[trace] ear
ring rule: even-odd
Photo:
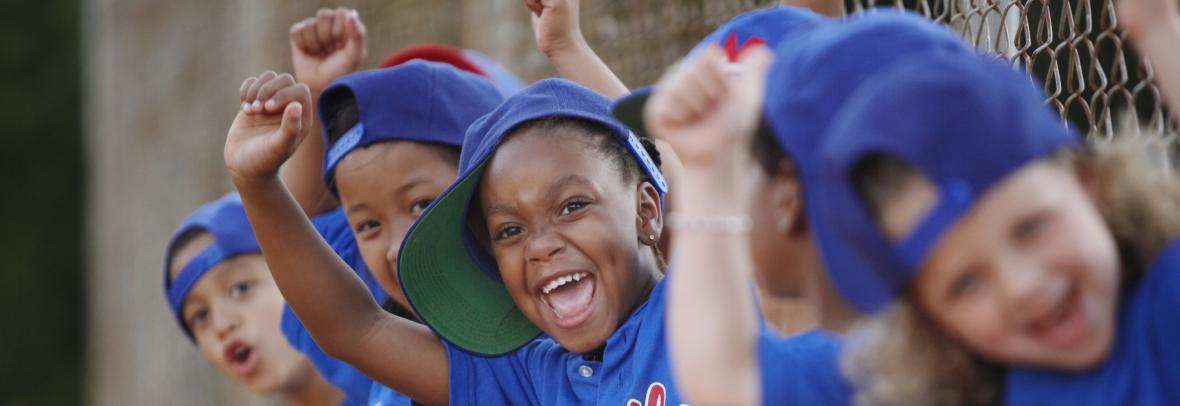
[[[663,210],[661,202],[661,197],[653,185],[648,182],[642,182],[637,186],[636,203],[636,223],[639,241],[643,245],[655,246],[660,240],[663,224]]]
[[[804,219],[804,204],[800,181],[794,169],[788,164],[781,161],[774,172],[768,175],[767,189],[772,207],[775,212],[777,220],[775,227],[776,232],[788,236],[795,235],[806,230],[806,223]]]

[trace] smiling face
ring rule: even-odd
[[[572,352],[589,352],[603,346],[608,338],[646,298],[661,275],[651,245],[660,237],[659,195],[651,184],[627,179],[622,170],[593,144],[594,138],[610,136],[560,126],[555,128],[523,130],[509,137],[499,148],[485,170],[478,193],[480,206],[495,258],[506,289],[524,316]]]
[[[306,385],[314,376],[315,372],[305,356],[289,345],[279,328],[284,302],[261,255],[252,254],[231,258],[217,265],[199,279],[184,301],[182,307],[183,320],[192,333],[201,352],[225,374],[237,382],[258,393],[269,394],[292,392]],[[176,251],[170,270],[173,279],[184,265],[212,243],[212,236],[202,233]]]
[[[926,258],[914,282],[914,298],[933,319],[977,353],[1002,364],[1077,370],[1092,367],[1107,356],[1113,340],[1119,269],[1118,256],[1113,236],[1074,171],[1047,159],[1021,167],[991,189],[941,237]],[[882,206],[881,221],[889,237],[896,241],[909,233],[935,203],[936,189],[922,176],[911,176],[894,199]]]
[[[408,141],[386,141],[352,151],[337,166],[335,177],[340,199],[366,265],[385,291],[404,308],[409,308],[409,304],[400,286],[397,276],[397,252],[406,233],[424,209],[452,183],[457,175],[457,157],[451,157],[445,147]]]

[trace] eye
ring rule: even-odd
[[[190,330],[196,331],[203,327],[206,320],[208,316],[208,310],[202,307],[195,310],[190,313],[186,321],[188,325]]]
[[[509,225],[503,227],[497,232],[493,238],[493,240],[498,241],[506,240],[516,236],[523,232],[523,228],[518,226],[513,225]]]
[[[582,209],[589,205],[591,203],[583,199],[573,199],[566,202],[562,207],[561,211],[561,215],[567,215]]]
[[[968,270],[962,272],[955,276],[950,285],[950,298],[959,298],[969,294],[978,288],[981,283],[982,277],[978,271],[974,270]]]
[[[432,203],[433,199],[424,199],[416,201],[411,205],[410,210],[411,215],[415,218],[421,215],[430,204]]]
[[[230,291],[230,296],[233,298],[240,298],[247,294],[251,290],[254,285],[254,281],[240,281],[231,286]]]
[[[1017,240],[1023,242],[1035,241],[1038,236],[1041,235],[1049,220],[1047,215],[1042,213],[1037,213],[1023,218],[1016,226],[1014,233]]]
[[[375,220],[367,219],[359,222],[355,227],[355,233],[358,235],[362,235],[373,230],[375,230],[381,226],[381,223]]]

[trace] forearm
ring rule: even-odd
[[[1169,107],[1170,114],[1175,118],[1180,119],[1180,48],[1176,48],[1180,42],[1180,16],[1173,15],[1167,18],[1159,24],[1154,25],[1139,33],[1133,40],[1139,51],[1150,59],[1156,81],[1159,87],[1165,102]]]
[[[758,317],[751,283],[752,265],[746,232],[737,230],[711,230],[683,227],[675,230],[673,254],[675,267],[669,277],[668,334],[677,378],[688,399],[695,404],[759,404],[760,390],[757,351]],[[678,192],[677,211],[681,225],[697,219],[737,216],[744,215],[743,207],[735,207],[717,199],[717,190],[699,185],[697,174],[685,170],[685,179],[689,179]],[[676,227],[677,221],[672,221],[669,226]]]
[[[293,155],[283,166],[280,175],[284,184],[288,185],[292,195],[303,211],[306,216],[311,217],[334,209],[337,205],[336,199],[328,193],[322,177],[323,156],[325,147],[321,135],[321,125],[318,115],[313,113],[309,133]],[[318,100],[319,92],[313,90],[312,100]],[[318,107],[313,103],[313,110]]]
[[[610,99],[616,99],[626,95],[631,92],[606,64],[589,46],[584,40],[575,40],[573,45],[566,47],[562,47],[560,51],[555,51],[547,54],[548,58],[558,72],[560,76],[590,89]]]
[[[316,341],[327,351],[332,347],[348,347],[360,338],[347,333],[365,331],[361,328],[371,325],[382,311],[363,284],[322,239],[297,203],[278,178],[254,182],[235,182],[268,266],[283,296]]]

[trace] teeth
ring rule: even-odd
[[[579,281],[583,278],[588,276],[588,273],[584,272],[580,272],[575,274],[558,277],[551,281],[542,288],[542,293],[548,295],[552,290],[571,282]]]

